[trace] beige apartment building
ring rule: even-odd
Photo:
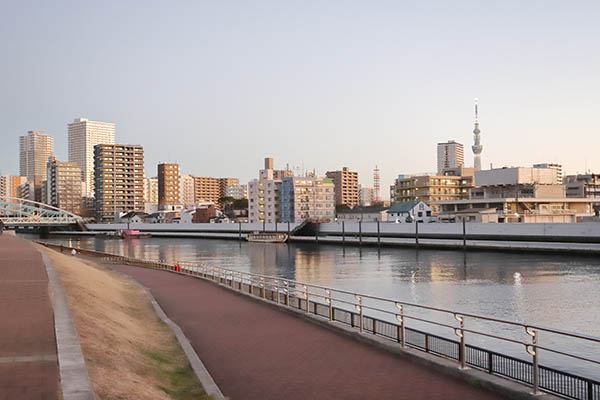
[[[4,198],[8,197],[13,198],[18,198],[18,188],[27,182],[27,177],[23,176],[2,175],[0,178],[0,198]]]
[[[184,175],[186,174],[180,176],[179,183],[180,201],[186,208],[195,204],[195,184],[194,177],[190,175]]]
[[[94,147],[94,178],[96,218],[97,222],[113,222],[117,212],[144,211],[144,154],[143,147],[138,145],[104,144],[99,144]]]
[[[53,156],[54,150],[54,142],[53,137],[40,131],[30,131],[24,136],[20,136],[19,145],[19,159],[20,175],[25,177],[36,185],[40,185],[46,176],[46,164],[49,158]]]
[[[218,199],[226,196],[228,187],[239,184],[239,178],[225,178],[201,177],[193,176],[194,182],[194,193],[195,203],[199,203],[208,201],[213,203],[218,209],[219,207]]]
[[[166,206],[180,204],[180,174],[179,165],[174,163],[163,163],[158,165],[158,203],[160,208],[164,209]]]
[[[333,180],[335,193],[335,205],[345,205],[352,207],[359,205],[360,201],[359,195],[358,172],[350,171],[348,167],[343,167],[342,170],[326,172],[326,177]]]
[[[144,191],[144,204],[158,205],[158,177],[150,177],[152,178],[145,177],[143,185]]]
[[[75,162],[80,166],[82,173],[82,180],[85,186],[85,196],[94,192],[94,147],[99,144],[115,144],[115,124],[105,122],[91,121],[85,118],[78,118],[68,125],[68,158],[70,162]]]
[[[469,191],[474,185],[474,180],[472,176],[423,175],[415,176],[410,176],[400,175],[390,189],[390,195],[393,203],[402,203],[417,200],[421,200],[428,204],[435,201],[467,199],[469,196]],[[437,205],[431,205],[436,213],[439,209]]]
[[[81,170],[78,164],[71,162],[64,162],[58,161],[55,157],[51,157],[47,163],[47,172],[45,196],[48,204],[81,216],[82,208],[82,185]]]

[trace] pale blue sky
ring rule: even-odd
[[[244,181],[255,177],[265,155],[275,156],[276,166],[303,165],[320,173],[345,166],[359,171],[361,183],[371,186],[374,164],[381,166],[383,195],[396,174],[435,171],[435,143],[453,138],[465,144],[467,164],[472,164],[473,99],[479,96],[484,166],[527,165],[536,162],[561,162],[570,173],[588,168],[600,173],[600,2],[532,1],[456,1],[430,2],[370,1],[192,1],[186,2],[112,1],[2,1],[0,12],[0,172],[18,173],[18,136],[29,130],[42,130],[54,136],[57,158],[67,159],[67,123],[77,116],[116,123],[117,142],[142,144],[146,152],[146,171],[154,176],[158,161],[179,161],[184,172],[205,176],[238,176]]]

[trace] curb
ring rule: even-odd
[[[75,328],[66,295],[54,268],[53,264],[46,252],[38,248],[44,262],[49,282],[53,312],[60,378],[60,382],[63,400],[96,400],[97,398],[93,390],[79,340],[79,336]]]
[[[190,363],[196,375],[207,394],[212,396],[216,400],[225,400],[225,397],[200,359],[186,336],[178,325],[168,318],[166,314],[152,295],[149,289],[140,284],[136,280],[136,283],[143,287],[146,294],[151,302],[153,307],[159,318],[169,326],[177,338],[179,343]]]

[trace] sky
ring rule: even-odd
[[[146,172],[154,177],[158,162],[180,162],[182,172],[200,176],[239,177],[243,183],[256,177],[265,156],[274,156],[276,168],[293,167],[323,173],[346,166],[358,171],[361,184],[372,187],[372,171],[376,164],[381,168],[382,196],[389,197],[388,188],[398,174],[436,171],[436,143],[454,139],[465,145],[465,163],[472,166],[473,100],[479,98],[483,167],[526,166],[541,162],[560,162],[568,173],[600,170],[600,11],[599,1],[509,1],[493,2],[471,1],[243,1],[0,1],[0,7],[0,174],[18,174],[18,137],[30,130],[41,130],[54,136],[56,158],[67,161],[67,124],[77,117],[116,123],[116,142],[144,145]]]

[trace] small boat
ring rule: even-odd
[[[287,233],[278,233],[258,232],[254,232],[248,234],[246,238],[249,242],[273,243],[283,243],[287,241],[288,237]]]
[[[141,238],[147,238],[151,237],[151,234],[146,233],[142,233],[138,230],[132,229],[122,229],[124,230],[117,231],[115,234],[116,237],[119,237],[124,239]]]

